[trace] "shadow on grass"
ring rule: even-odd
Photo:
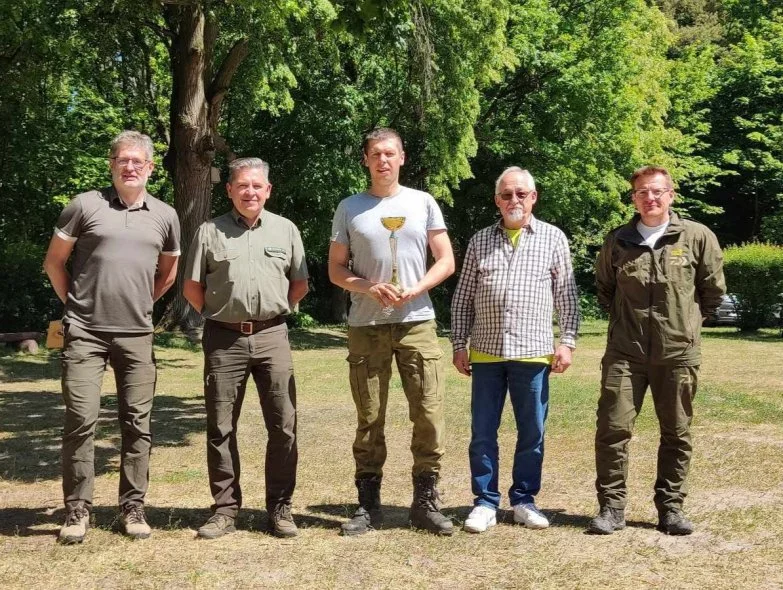
[[[757,342],[773,342],[783,340],[783,333],[778,330],[766,329],[756,332],[743,332],[736,329],[728,328],[717,328],[702,330],[702,339],[718,339]]]
[[[355,504],[320,504],[307,506],[308,511],[324,514],[336,517],[334,528],[350,519],[358,506]],[[397,506],[384,504],[383,509],[384,523],[382,529],[406,529],[410,528],[409,521],[409,507],[405,506]],[[450,515],[448,510],[445,512]]]
[[[36,355],[28,355],[16,353],[0,356],[0,371],[4,375],[3,381],[8,383],[21,382],[31,382],[45,380],[59,380],[61,367],[59,350],[44,350]]]
[[[60,454],[64,406],[60,394],[42,391],[0,392],[0,476],[7,480],[16,480],[29,483],[49,479],[59,479],[61,475],[61,463]],[[189,435],[205,431],[205,414],[201,398],[184,398],[162,395],[157,395],[154,402],[152,418],[153,446],[181,446],[189,444]],[[120,434],[117,419],[117,398],[114,393],[101,395],[101,406],[95,436],[95,472],[97,476],[118,469],[120,446]]]
[[[65,509],[61,508],[55,511],[45,508],[10,508],[0,509],[0,536],[17,536],[21,537],[48,536],[56,537],[65,518]],[[145,512],[149,525],[155,530],[197,530],[211,515],[210,509],[176,508],[145,506]],[[268,512],[262,510],[242,509],[236,521],[236,530],[267,533]],[[91,515],[91,526],[120,532],[119,509],[115,507],[103,506],[94,506]],[[339,528],[340,521],[334,519],[293,513],[298,528]]]
[[[347,348],[347,334],[335,330],[325,331],[311,331],[303,329],[293,329],[289,331],[289,338],[292,350],[307,350],[337,348]]]
[[[60,380],[61,373],[60,350],[51,350],[41,352],[36,355],[13,354],[0,357],[0,371],[3,375],[3,381],[7,383],[34,382],[45,380]],[[180,358],[156,358],[157,369],[183,369],[201,368],[200,360],[195,365],[192,358],[184,357]]]

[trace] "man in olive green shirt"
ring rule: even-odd
[[[267,163],[257,158],[242,158],[231,162],[229,182],[225,185],[234,210],[201,225],[189,250],[183,295],[206,319],[203,339],[205,400],[207,415],[207,455],[210,485],[214,500],[212,517],[198,531],[198,537],[213,539],[235,530],[234,522],[242,503],[236,430],[248,377],[252,374],[257,387],[268,435],[265,467],[266,483],[266,506],[269,516],[269,531],[280,537],[296,536],[297,530],[291,514],[291,499],[295,485],[298,454],[296,440],[296,391],[285,317],[308,291],[308,277],[301,237],[293,222],[263,209],[271,193]]]

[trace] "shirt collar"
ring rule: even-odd
[[[107,195],[111,203],[116,203],[120,207],[130,210],[141,209],[149,210],[147,198],[149,195],[146,190],[142,193],[142,197],[140,203],[129,206],[121,199],[115,187],[109,187]]]
[[[519,229],[529,229],[530,232],[535,234],[537,230],[538,221],[531,213],[529,221],[527,225],[523,226]],[[502,216],[496,225],[496,231],[499,233],[505,233],[506,229],[503,224],[503,220]]]
[[[263,210],[257,219],[255,224],[251,227],[248,226],[246,222],[244,217],[238,212],[236,208],[232,208],[231,214],[233,218],[237,224],[244,228],[254,229],[263,226],[263,216],[264,218]]]

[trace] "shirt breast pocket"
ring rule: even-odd
[[[232,260],[239,256],[239,252],[236,250],[219,250],[221,251],[216,251],[212,254],[214,262],[224,262]]]
[[[215,250],[208,254],[208,259],[211,258],[209,266],[209,272],[213,277],[221,282],[234,282],[236,274],[240,271],[237,264],[239,255],[239,251],[234,249]]]
[[[287,273],[290,265],[289,260],[289,254],[287,250],[279,247],[264,247],[264,254],[265,266],[274,272],[281,276],[285,276]]]

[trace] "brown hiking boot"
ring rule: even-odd
[[[588,527],[589,533],[606,535],[614,533],[614,531],[624,529],[625,527],[624,509],[613,508],[608,506],[602,506],[599,515],[591,520]]]
[[[351,520],[341,525],[341,535],[352,536],[363,534],[371,530],[380,529],[383,524],[383,516],[380,497],[381,477],[375,474],[374,476],[359,478],[354,481],[358,491],[359,505]]]
[[[151,535],[151,528],[146,521],[143,505],[131,505],[123,508],[120,519],[125,535],[134,539],[148,539]]]
[[[414,490],[414,496],[410,511],[410,524],[415,528],[424,530],[442,536],[449,536],[453,534],[453,524],[450,519],[443,515],[439,510],[440,498],[436,485],[438,478],[437,473],[425,472],[413,478]]]
[[[234,518],[224,514],[216,513],[209,518],[204,525],[199,528],[197,532],[197,537],[205,539],[214,539],[236,531]]]
[[[282,503],[276,506],[270,512],[270,516],[268,522],[268,530],[275,536],[281,538],[286,538],[295,537],[298,533],[298,529],[293,519],[290,504]]]
[[[74,508],[67,510],[66,518],[64,523],[60,530],[58,538],[58,542],[62,544],[73,544],[82,543],[86,535],[89,524],[90,515],[89,512],[83,503],[79,503]]]
[[[676,509],[672,509],[667,511],[659,516],[659,523],[656,529],[666,534],[679,536],[692,534],[694,529],[693,523],[685,517],[681,510]]]

